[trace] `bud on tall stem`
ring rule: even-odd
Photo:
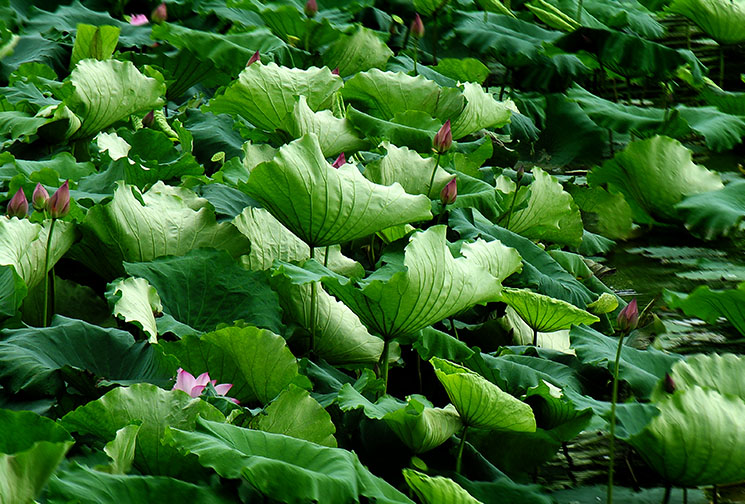
[[[61,218],[67,215],[69,211],[70,198],[69,189],[69,181],[65,181],[60,187],[47,201],[46,208],[51,218],[54,219]]]
[[[6,214],[8,218],[17,217],[21,219],[25,218],[28,213],[29,205],[22,187],[21,187],[10,200],[7,206]]]
[[[412,21],[410,30],[412,35],[418,39],[420,39],[424,36],[425,30],[422,20],[418,13],[417,13],[414,20]]]
[[[41,211],[45,210],[47,201],[49,199],[49,195],[46,189],[38,182],[32,195],[32,202],[33,208],[37,211]]]
[[[450,120],[447,120],[434,137],[433,142],[433,150],[439,154],[443,154],[449,150],[452,144],[452,138],[451,125]]]
[[[316,0],[307,0],[304,9],[305,14],[310,18],[314,17],[318,11],[318,6]]]

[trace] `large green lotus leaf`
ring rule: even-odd
[[[450,213],[450,226],[458,232],[464,239],[475,239],[479,237],[489,240],[499,240],[504,244],[517,250],[523,261],[523,272],[516,278],[519,286],[532,287],[540,293],[569,302],[579,307],[584,307],[595,298],[595,294],[568,272],[543,249],[528,239],[511,231],[495,225],[474,209],[457,209]]]
[[[212,249],[195,249],[182,256],[172,256],[162,257],[149,262],[124,263],[124,268],[130,276],[145,278],[156,290],[163,306],[163,313],[192,328],[191,333],[211,331],[219,324],[243,320],[247,323],[280,333],[282,328],[281,313],[276,293],[270,288],[267,275],[263,272],[247,271],[236,263],[226,252]]]
[[[666,481],[677,486],[699,486],[731,483],[745,479],[745,424],[741,421],[745,416],[745,403],[740,398],[724,396],[713,390],[706,390],[696,386],[676,393],[656,405],[660,412],[641,432],[630,433],[627,440]]]
[[[741,29],[745,23],[745,1],[741,0],[675,0],[667,7],[671,11],[683,15],[695,23],[705,32],[719,42],[725,44],[736,44],[745,41],[745,32]]]
[[[383,349],[383,340],[369,334],[368,330],[360,321],[357,315],[344,304],[330,295],[322,288],[318,288],[316,294],[316,310],[313,324],[315,328],[315,353],[328,362],[334,364],[378,363]],[[274,284],[279,296],[283,311],[302,327],[311,328],[310,312],[311,299],[311,285],[295,285],[287,279],[277,278]]]
[[[451,401],[459,413],[465,425],[491,430],[498,430],[524,432],[534,432],[536,428],[536,420],[530,407],[471,370],[446,360],[434,357],[430,361],[438,379],[444,387]]]
[[[632,210],[621,193],[611,193],[601,187],[595,187],[591,188],[572,185],[568,190],[582,213],[583,223],[588,230],[612,239],[627,239],[632,236],[633,224]]]
[[[161,256],[180,256],[195,248],[207,247],[227,250],[234,257],[244,254],[249,250],[248,240],[229,222],[217,223],[214,212],[206,199],[197,197],[191,190],[169,186],[157,181],[146,193],[141,193],[137,188],[118,183],[112,200],[104,205],[96,205],[88,211],[83,226],[83,239],[75,252],[81,256],[88,267],[108,278],[114,278],[123,274],[122,261],[136,262],[149,261]]]
[[[438,357],[461,363],[468,358],[474,353],[465,342],[459,340],[447,333],[438,330],[431,327],[427,327],[420,332],[416,341],[412,343],[412,348],[416,350],[422,360],[428,360],[432,357]]]
[[[631,142],[626,149],[588,174],[588,181],[594,185],[606,184],[622,192],[628,201],[634,201],[647,213],[652,217],[670,220],[678,218],[678,211],[673,207],[687,196],[723,188],[720,176],[691,161],[691,151],[685,148],[679,141],[663,136],[656,136],[652,138]]]
[[[391,119],[402,112],[411,110],[424,112],[443,121],[457,116],[463,109],[465,105],[463,94],[457,88],[443,88],[422,76],[412,77],[402,72],[384,72],[376,69],[365,72],[359,73],[345,83],[342,93],[345,99],[354,103],[359,102],[369,107],[372,114],[386,120]]]
[[[36,117],[26,112],[13,110],[7,111],[0,111],[0,131],[2,131],[2,135],[0,139],[4,140],[3,146],[12,144],[15,140],[32,136],[36,134],[41,127],[50,122],[48,118],[40,117]]]
[[[363,177],[354,165],[346,164],[338,169],[333,168],[324,157],[315,135],[310,134],[282,147],[273,161],[261,164],[254,168],[245,189],[248,194],[259,201],[280,221],[309,246],[322,246],[336,244],[367,236],[387,227],[431,218],[429,198],[409,195],[398,185],[386,187],[371,183]]]
[[[68,431],[92,435],[103,440],[110,440],[115,438],[117,431],[129,424],[142,422],[136,440],[134,467],[144,474],[182,476],[181,470],[187,467],[187,463],[175,448],[161,444],[166,427],[174,427],[189,430],[194,429],[197,417],[217,421],[224,421],[224,416],[213,406],[198,398],[192,398],[183,391],[167,391],[150,384],[136,384],[129,387],[121,387],[113,389],[100,398],[77,408],[63,417],[60,422]]]
[[[713,107],[698,106],[690,107],[679,105],[674,108],[688,124],[691,130],[704,137],[707,148],[717,152],[729,150],[740,143],[745,133],[745,121],[741,117],[720,111]]]
[[[534,240],[544,240],[570,246],[577,247],[582,240],[583,228],[582,220],[579,209],[569,193],[563,190],[563,186],[552,176],[536,166],[532,171],[534,179],[529,187],[530,193],[525,207],[514,211],[509,221],[509,230]],[[514,193],[505,196],[505,201],[511,201]]]
[[[266,404],[273,399],[292,382],[298,379],[298,364],[283,338],[269,331],[251,327],[228,327],[200,336],[188,336],[177,342],[161,343],[167,353],[175,355],[179,360],[182,367],[196,376],[204,372],[209,372],[211,377],[221,383],[233,383],[229,395],[238,399],[243,403],[257,403]]]
[[[47,242],[51,221],[47,220],[42,224],[32,223],[26,219],[10,218],[12,219],[0,219],[0,265],[13,265],[15,271],[29,289],[41,283],[45,276],[44,268]],[[68,250],[76,240],[76,232],[74,224],[62,221],[56,221],[53,232],[48,266],[50,270]]]
[[[666,290],[665,294],[667,305],[671,307],[683,310],[686,315],[698,317],[710,323],[716,322],[719,317],[725,317],[741,334],[745,335],[745,283],[740,283],[736,289],[720,290],[713,290],[705,285],[699,286],[689,294],[677,294]]]
[[[138,324],[147,335],[149,343],[157,343],[158,332],[155,318],[155,314],[160,314],[163,308],[156,289],[143,278],[128,277],[115,282],[108,285],[106,296],[113,308],[113,315],[126,321]]]
[[[426,401],[420,400],[416,397],[409,397],[406,406],[386,414],[383,419],[399,438],[405,444],[416,454],[424,453],[441,445],[462,428],[461,420],[454,406],[450,404],[443,408],[435,408]]]
[[[429,185],[436,162],[434,157],[424,158],[414,151],[410,150],[406,147],[398,147],[386,141],[381,144],[382,148],[386,150],[386,155],[379,160],[370,163],[366,166],[364,175],[374,183],[386,186],[398,182],[408,194],[423,194],[433,198],[438,198],[443,187],[454,177],[442,168],[438,167],[431,189]]]
[[[565,395],[561,389],[543,380],[540,384],[528,390],[524,401],[531,405],[540,421],[540,428],[549,431],[563,441],[568,441],[574,438],[586,427],[593,415],[592,409],[587,406],[581,408],[577,406]]]
[[[333,435],[337,431],[328,412],[314,399],[310,396],[309,392],[291,384],[258,416],[254,418],[251,426],[262,431],[285,435],[309,441],[323,446],[336,447],[337,443]]]
[[[139,424],[130,424],[118,430],[114,439],[106,444],[103,450],[111,459],[111,463],[107,466],[97,466],[96,469],[113,474],[125,474],[129,472],[134,461],[137,433],[138,435],[141,425]]]
[[[382,119],[373,116],[360,111],[349,105],[346,112],[346,118],[361,132],[374,143],[386,140],[395,145],[408,147],[422,153],[429,153],[432,149],[432,140],[440,124],[431,124],[432,119],[426,112],[416,111],[408,111],[403,113],[404,118],[408,119],[405,123]]]
[[[627,382],[635,393],[643,398],[649,397],[656,384],[672,367],[675,363],[683,358],[681,355],[665,353],[650,347],[645,350],[641,350],[625,345],[622,350],[619,363],[619,378]],[[614,364],[618,343],[617,339],[606,336],[587,327],[575,326],[570,331],[572,346],[575,350],[578,357],[584,364],[602,367],[612,372]]]
[[[187,482],[174,478],[163,476],[135,475],[121,475],[109,474],[73,463],[71,467],[55,475],[49,482],[47,494],[50,503],[75,502],[81,504],[141,504],[145,502],[158,502],[162,504],[181,504],[185,502],[197,502],[201,504],[229,504],[235,501],[227,496],[222,496],[214,488]]]
[[[45,484],[74,442],[68,432],[54,421],[31,412],[0,409],[0,501],[11,503],[20,503],[33,502],[41,491]]]
[[[28,291],[24,281],[15,271],[14,267],[8,265],[0,266],[0,317],[12,317],[20,306]]]
[[[485,128],[500,128],[509,123],[512,112],[506,103],[497,101],[492,94],[485,92],[479,84],[468,82],[464,82],[463,94],[467,101],[463,110],[452,122],[452,137],[456,140]]]
[[[346,383],[338,389],[335,401],[339,406],[342,411],[346,412],[351,410],[362,409],[366,417],[373,419],[380,420],[390,413],[394,412],[405,407],[406,403],[392,396],[386,394],[378,398],[374,403],[368,399],[350,383]]]
[[[323,52],[323,61],[330,68],[338,68],[340,76],[345,77],[374,68],[380,69],[384,68],[387,62],[394,54],[391,50],[376,34],[373,30],[361,26],[351,35],[341,35]]]
[[[567,302],[524,289],[505,288],[502,293],[502,300],[514,309],[520,316],[532,329],[542,332],[550,332],[568,329],[574,325],[585,324],[590,324],[600,321],[598,317]]]
[[[717,354],[700,354],[689,356],[686,360],[677,362],[672,368],[669,374],[673,381],[675,390],[688,390],[696,386],[706,389],[712,389],[725,396],[736,396],[745,402],[745,357],[733,354]],[[652,400],[657,400],[666,397],[665,382],[660,380]]]
[[[561,352],[571,352],[569,333],[568,329],[562,329],[555,331],[539,331],[534,335],[533,329],[518,313],[513,307],[508,305],[504,315],[499,322],[507,331],[511,331],[513,344],[520,345],[532,345],[535,335],[537,343],[536,346]],[[553,297],[548,299],[556,300]]]
[[[271,268],[274,260],[278,260],[292,262],[301,261],[310,257],[310,248],[301,240],[266,210],[262,208],[246,207],[241,214],[234,219],[233,223],[248,239],[250,243],[250,253],[241,257],[242,264],[250,270],[263,270]]]
[[[367,146],[367,142],[361,138],[348,119],[335,117],[331,111],[327,110],[316,112],[310,109],[305,96],[300,96],[293,110],[289,127],[289,133],[295,138],[299,138],[309,133],[315,134],[318,138],[319,144],[325,157],[334,157],[343,152],[348,155]]]
[[[63,88],[65,105],[81,119],[82,125],[74,134],[74,138],[86,138],[92,136],[115,122],[128,118],[132,114],[145,110],[152,110],[163,105],[162,97],[166,91],[164,83],[141,74],[131,62],[110,59],[103,61],[86,59],[77,63],[70,75],[70,88]]]
[[[104,378],[110,381],[144,381],[160,383],[165,382],[175,368],[144,342],[138,342],[127,332],[112,328],[103,328],[78,320],[55,316],[50,327],[40,328],[5,329],[4,338],[0,343],[0,374],[6,387],[15,392],[24,389],[52,395],[64,389],[67,369],[86,371],[99,378]]]
[[[404,478],[409,486],[424,504],[438,504],[446,502],[450,504],[481,504],[481,502],[473,497],[459,485],[451,479],[440,476],[431,477],[415,470],[406,468],[403,471]]]
[[[119,39],[120,28],[113,26],[95,26],[87,24],[78,24],[77,30],[70,60],[70,67],[74,68],[78,62],[84,59],[89,58],[100,60],[110,59],[116,47]]]
[[[358,501],[364,497],[381,504],[412,503],[409,499],[382,479],[375,476],[365,468],[354,453],[343,449],[327,447],[287,436],[242,428],[232,425],[199,419],[195,433],[173,428],[169,430],[172,444],[184,452],[196,454],[203,466],[212,468],[222,477],[232,479],[243,478],[263,494],[281,502],[322,502],[330,504],[345,504]]]
[[[257,127],[266,130],[272,131],[276,129],[290,130],[292,123],[292,114],[296,102],[294,96],[305,96],[311,110],[315,111],[330,108],[335,92],[343,85],[340,77],[332,74],[329,69],[312,67],[306,70],[295,68],[281,67],[274,63],[265,65],[258,62],[244,69],[239,76],[224,92],[211,100],[207,109],[216,114],[224,113],[239,115]]]
[[[740,228],[745,216],[745,181],[736,181],[726,185],[723,189],[697,194],[686,198],[675,206],[684,215],[686,228],[694,234],[708,240],[715,238],[720,235],[727,236],[733,231]]]

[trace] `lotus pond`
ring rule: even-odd
[[[406,503],[745,502],[745,180],[742,159],[745,130],[745,1],[741,0],[265,0],[75,0],[71,2],[0,0],[0,181],[6,215],[0,223],[0,503]]]

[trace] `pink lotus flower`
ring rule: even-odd
[[[179,368],[177,371],[177,380],[172,390],[180,390],[185,392],[194,398],[199,397],[204,391],[208,384],[212,384],[215,391],[219,396],[223,396],[236,404],[240,404],[238,400],[234,398],[228,397],[226,395],[232,387],[232,384],[217,384],[217,380],[211,380],[209,375],[206,371],[195,378],[191,373]]]
[[[449,150],[452,144],[451,124],[449,119],[440,129],[435,136],[433,140],[433,147],[435,152],[442,154]]]
[[[129,22],[131,25],[138,26],[144,25],[149,23],[149,21],[146,15],[142,14],[132,14],[130,17]]]
[[[425,30],[422,20],[418,13],[417,13],[414,20],[411,25],[410,31],[413,36],[419,39],[423,37]]]
[[[163,2],[153,10],[151,14],[151,20],[158,23],[163,22],[167,20],[167,8],[165,2]]]
[[[627,333],[637,328],[639,320],[639,313],[636,298],[634,298],[628,305],[622,309],[617,318],[617,326],[620,331]]]
[[[346,162],[345,155],[343,151],[332,164],[333,167],[338,169],[339,167],[343,166]]]
[[[28,212],[29,205],[22,187],[21,187],[10,200],[7,206],[6,214],[9,218],[14,217],[21,219],[25,218]]]
[[[310,18],[314,17],[318,11],[318,6],[316,0],[307,0],[304,9],[305,14]]]
[[[69,189],[69,181],[66,180],[62,185],[46,202],[46,208],[51,218],[54,219],[61,218],[67,215],[69,211],[70,198]]]
[[[45,209],[48,198],[49,200],[49,195],[46,189],[38,182],[32,195],[32,204],[34,209],[38,211],[42,211]]]

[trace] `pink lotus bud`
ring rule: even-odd
[[[69,191],[69,181],[66,180],[47,201],[46,208],[51,218],[54,219],[61,218],[67,215],[69,211],[70,196]]]
[[[310,18],[314,17],[318,11],[318,6],[316,0],[307,0],[304,9],[305,14]]]
[[[444,186],[440,194],[440,199],[444,206],[446,205],[454,203],[457,197],[457,185],[456,178],[453,178],[449,183]]]
[[[433,142],[434,151],[438,153],[438,154],[442,154],[449,150],[452,144],[452,137],[450,120],[447,120],[434,137]]]
[[[339,68],[338,66],[334,68],[331,72],[333,75],[339,75]]]
[[[138,26],[144,25],[149,23],[149,21],[146,15],[142,14],[132,14],[130,17],[129,22],[131,25]]]
[[[32,204],[34,209],[38,211],[42,211],[46,208],[46,204],[49,198],[49,195],[46,189],[38,182],[32,195]]]
[[[29,205],[22,187],[21,187],[10,200],[7,206],[6,214],[9,218],[13,217],[17,217],[22,220],[28,213]]]
[[[524,166],[520,166],[517,171],[516,174],[516,181],[518,185],[519,185],[524,176],[525,172]]]
[[[167,20],[167,8],[165,2],[163,2],[152,11],[151,16],[151,20],[158,23],[163,22]]]
[[[637,302],[635,298],[619,313],[617,320],[617,326],[620,331],[627,333],[635,329],[638,325],[639,317]]]
[[[422,38],[425,32],[425,29],[421,18],[417,12],[414,20],[411,25],[410,31],[412,35],[418,39]]]
[[[332,164],[333,167],[338,169],[340,167],[346,163],[345,155],[343,151]]]
[[[674,393],[676,386],[675,388],[675,383],[669,373],[666,373],[664,380],[663,385],[664,390],[668,393]]]
[[[250,58],[247,63],[246,66],[247,67],[258,61],[260,61],[260,54],[258,50],[250,57]]]
[[[142,122],[143,126],[149,128],[153,126],[154,122],[154,110],[152,110],[149,112],[143,117]]]

